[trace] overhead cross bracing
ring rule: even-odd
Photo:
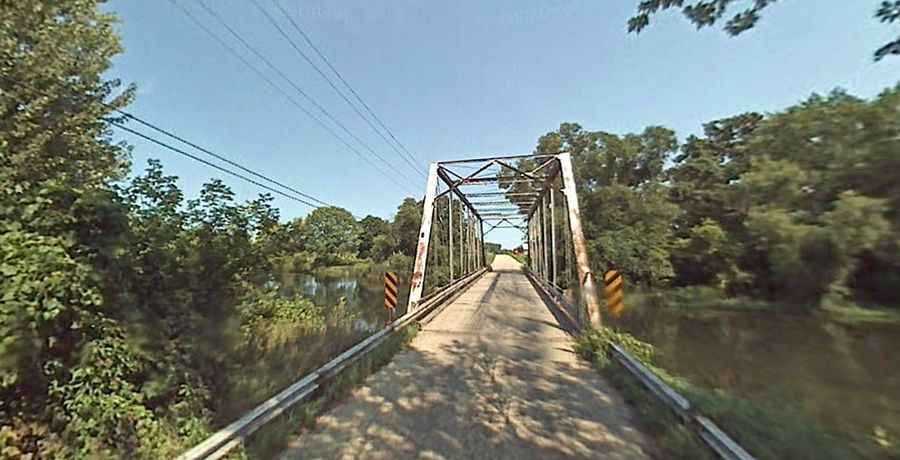
[[[484,264],[484,236],[497,229],[516,229],[522,233],[528,255],[528,270],[554,292],[561,293],[571,286],[576,286],[581,300],[573,315],[579,323],[599,324],[599,300],[596,293],[596,283],[588,262],[586,243],[582,232],[570,156],[566,153],[552,154],[512,155],[436,162],[430,167],[423,211],[423,217],[413,274],[408,308],[412,310],[420,300],[427,281],[431,289],[451,282],[470,271],[469,259]],[[470,227],[478,229],[471,240]]]

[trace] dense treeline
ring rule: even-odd
[[[97,1],[23,1],[6,4],[0,11],[2,67],[0,93],[0,276],[0,458],[36,455],[41,458],[158,458],[172,456],[243,410],[280,389],[296,377],[361,338],[353,323],[356,313],[343,306],[317,306],[278,283],[287,274],[367,259],[405,269],[410,263],[421,211],[414,199],[403,201],[393,222],[369,216],[358,222],[346,209],[318,208],[305,217],[283,222],[268,195],[240,204],[226,185],[216,179],[204,185],[198,198],[187,199],[158,161],[151,161],[145,172],[129,180],[129,146],[115,142],[106,121],[133,98],[134,90],[102,77],[121,45],[113,32],[114,16],[98,11]]]
[[[773,114],[746,113],[704,124],[703,136],[690,136],[681,144],[671,129],[653,125],[638,134],[621,135],[588,131],[570,122],[540,138],[536,152],[572,151],[592,260],[598,273],[613,266],[633,280],[652,286],[709,286],[729,296],[743,295],[804,305],[849,301],[876,302],[896,307],[900,292],[900,180],[900,84],[867,101],[837,90],[826,96],[814,95],[797,105]]]

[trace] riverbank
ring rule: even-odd
[[[725,406],[745,429],[765,440],[770,436],[763,425],[787,423],[800,427],[812,420],[830,434],[867,458],[895,458],[900,440],[900,420],[895,416],[900,410],[900,357],[894,352],[900,344],[900,324],[891,313],[882,314],[877,310],[848,307],[838,308],[805,308],[700,295],[692,302],[689,290],[664,293],[626,293],[626,310],[620,318],[608,318],[607,324],[654,345],[654,364],[690,382],[693,388],[707,389],[694,396],[698,407],[708,404],[713,413]],[[757,411],[761,406],[766,413],[785,408],[800,416],[785,415],[771,420]],[[752,428],[756,419],[767,420],[762,426]]]
[[[659,290],[631,289],[626,288],[625,305],[629,309],[664,308],[696,313],[707,311],[766,311],[787,314],[813,314],[832,321],[848,325],[861,324],[893,324],[900,325],[900,308],[890,308],[874,305],[861,305],[850,302],[820,306],[816,305],[800,305],[781,302],[755,299],[747,297],[726,297],[717,289],[704,286],[694,286]]]
[[[807,416],[782,406],[766,405],[734,397],[721,390],[713,390],[700,387],[659,367],[654,358],[656,348],[627,334],[606,327],[586,334],[579,340],[577,350],[583,357],[590,360],[620,390],[642,419],[642,427],[656,440],[664,458],[681,459],[697,459],[716,458],[708,448],[675,417],[673,413],[644,388],[610,356],[608,345],[613,342],[622,346],[670,386],[684,396],[704,415],[711,418],[737,442],[759,459],[807,458],[824,459],[840,459],[869,458],[874,453],[878,459],[882,453],[888,456],[895,454],[886,450],[878,452],[871,448],[864,452],[847,438],[829,431]]]

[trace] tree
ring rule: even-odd
[[[900,91],[893,87],[869,102],[837,90],[826,96],[814,95],[800,104],[765,117],[753,113],[705,124],[705,137],[689,137],[669,174],[672,200],[682,209],[674,227],[678,243],[672,257],[679,284],[716,284],[729,290],[813,305],[827,295],[831,298],[848,298],[850,285],[873,286],[859,281],[875,275],[887,281],[900,273],[900,264],[888,228],[899,229],[900,189],[886,172],[900,167],[896,153],[900,145]],[[877,289],[883,298],[894,283],[884,283]],[[726,244],[715,246],[720,231],[724,233]]]
[[[665,164],[678,148],[674,132],[662,127],[649,127],[639,134],[628,134],[621,136],[604,132],[591,132],[574,123],[562,123],[558,131],[546,134],[539,139],[536,154],[569,151],[573,156],[573,162],[581,207],[581,213],[591,259],[598,273],[614,267],[634,280],[651,283],[673,276],[669,254],[671,243],[671,223],[678,209],[668,201],[668,193],[663,185]],[[507,191],[523,191],[519,184],[510,184]],[[533,166],[522,162],[519,167]]]
[[[369,215],[364,218],[359,222],[361,229],[359,250],[361,258],[374,258],[380,260],[384,259],[375,255],[381,252],[384,248],[373,249],[375,245],[375,239],[381,236],[387,237],[391,232],[391,224],[383,219]]]
[[[422,205],[412,198],[406,198],[398,208],[393,224],[394,231],[398,241],[398,250],[403,254],[410,257],[415,257],[418,241],[418,234],[420,229],[422,216]]]
[[[115,311],[104,297],[104,271],[120,248],[127,225],[123,207],[109,186],[111,181],[122,178],[128,167],[126,148],[111,141],[110,129],[103,119],[130,101],[134,90],[130,88],[116,97],[112,95],[121,83],[104,78],[112,57],[122,49],[114,30],[115,16],[99,11],[98,1],[76,0],[52,2],[25,0],[5,3],[0,10],[0,129],[0,270],[3,274],[0,289],[0,327],[3,337],[0,388],[0,429],[4,434],[4,455],[34,455],[36,447],[26,434],[28,425],[46,429],[55,421],[75,427],[79,421],[77,393],[70,391],[78,378],[103,360],[86,350],[102,346],[99,342],[123,344],[114,324],[106,318]],[[48,442],[40,449],[67,449],[56,455],[85,456],[86,436],[109,434],[112,425],[94,419],[94,431],[76,438],[70,431],[64,441]],[[125,400],[121,409],[137,400],[114,394],[108,380],[94,386],[97,406]],[[24,443],[7,445],[9,431]],[[108,363],[107,370],[117,372],[116,364]]]
[[[334,263],[350,257],[356,257],[360,240],[360,227],[351,213],[344,209],[337,207],[324,207],[315,209],[305,220],[303,239],[307,249],[313,252],[318,260],[322,263]]]
[[[736,2],[735,0],[697,0],[689,2],[682,0],[642,0],[638,5],[636,14],[628,20],[628,32],[639,33],[649,25],[651,16],[655,15],[662,11],[679,7],[688,20],[699,28],[711,26],[719,22]],[[725,23],[724,28],[729,35],[736,36],[754,27],[760,19],[760,15],[762,11],[773,4],[777,0],[753,0],[750,6],[730,17]],[[883,0],[874,16],[883,23],[891,23],[900,20],[900,0]],[[900,54],[900,37],[876,49],[874,56],[876,62],[887,56]]]

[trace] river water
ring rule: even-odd
[[[820,422],[824,428],[850,434],[857,443],[866,443],[880,428],[894,444],[900,440],[900,324],[844,325],[813,314],[763,311],[718,311],[688,312],[671,309],[655,309],[645,308],[627,312],[612,324],[656,346],[660,365],[698,385],[710,389],[722,389],[732,395],[756,401],[794,408]]]
[[[709,389],[722,389],[734,396],[776,405],[792,407],[812,417],[829,430],[851,434],[857,443],[872,437],[877,429],[883,430],[894,443],[900,439],[900,324],[844,325],[813,314],[760,311],[688,311],[666,308],[655,309],[645,308],[628,311],[611,323],[656,346],[659,365],[699,386]],[[383,273],[377,272],[359,274],[349,270],[332,270],[316,275],[297,275],[293,283],[297,290],[319,305],[332,306],[342,299],[359,312],[357,327],[361,330],[372,331],[382,327],[389,318],[383,306]],[[400,302],[403,306],[408,292],[402,289]]]
[[[358,313],[356,328],[362,331],[374,331],[383,327],[390,320],[390,314],[384,307],[384,284],[382,271],[374,270],[361,272],[352,268],[332,268],[313,274],[295,274],[287,284],[293,287],[288,293],[298,293],[311,300],[317,305],[325,307],[333,306],[343,300],[352,309]],[[402,314],[405,310],[405,305],[408,298],[408,286],[401,282],[396,314]]]

